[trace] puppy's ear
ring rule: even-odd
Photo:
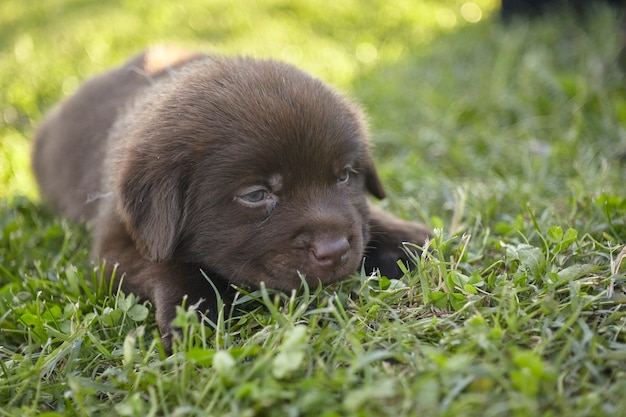
[[[365,164],[365,182],[366,188],[371,194],[379,199],[385,198],[386,194],[376,169],[372,158],[369,155]]]
[[[176,248],[181,232],[184,209],[184,183],[181,173],[174,170],[159,175],[155,169],[148,164],[138,164],[126,169],[124,174],[118,180],[119,199],[117,209],[128,231],[131,235],[142,254],[150,260],[156,262],[160,262],[170,260]]]

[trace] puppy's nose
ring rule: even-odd
[[[346,237],[339,237],[316,239],[311,245],[311,252],[318,265],[324,268],[328,269],[337,267],[343,264],[347,260],[350,247],[350,245]]]

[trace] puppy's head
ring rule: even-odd
[[[311,285],[330,282],[352,273],[359,267],[369,234],[366,191],[381,199],[384,195],[368,149],[366,128],[361,112],[352,104],[319,81],[287,64],[242,58],[210,58],[192,64],[139,102],[117,129],[120,145],[113,153],[114,166],[113,183],[119,214],[143,255],[155,262],[173,260],[193,263],[236,284],[256,286],[262,281],[269,287],[287,290],[299,286],[298,272],[302,273]]]

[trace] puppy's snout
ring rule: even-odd
[[[340,266],[347,261],[350,245],[348,240],[344,235],[339,237],[332,237],[318,238],[312,242],[310,250],[315,262],[321,267],[327,269],[332,269]]]

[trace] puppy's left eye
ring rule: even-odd
[[[350,176],[357,173],[356,172],[352,167],[345,167],[341,172],[338,178],[337,179],[337,183],[341,184],[346,183],[350,180]]]

